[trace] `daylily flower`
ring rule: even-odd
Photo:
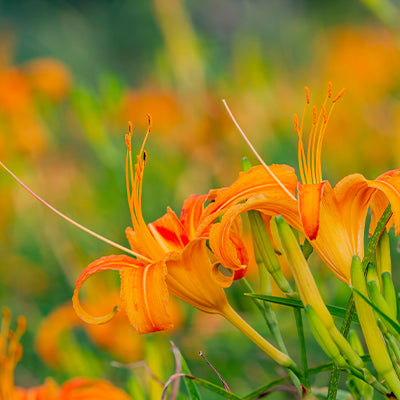
[[[166,214],[154,222],[147,225],[142,218],[141,200],[143,173],[147,157],[144,147],[150,128],[137,158],[137,163],[133,166],[131,151],[131,141],[132,131],[130,127],[130,132],[126,137],[127,152],[126,163],[126,170],[128,201],[132,222],[132,228],[127,228],[126,235],[136,258],[124,255],[115,255],[104,257],[90,264],[78,278],[73,298],[73,304],[78,315],[88,323],[103,323],[108,321],[115,315],[115,310],[103,317],[93,317],[83,310],[78,299],[78,293],[83,283],[92,275],[98,272],[111,269],[120,271],[122,303],[130,321],[138,333],[146,333],[173,328],[173,324],[168,309],[168,297],[170,293],[204,312],[226,314],[230,308],[223,289],[231,284],[233,278],[222,274],[206,245],[207,235],[196,235],[195,232],[201,216],[207,196],[192,195],[185,202],[179,219],[169,207]]]
[[[66,382],[60,386],[51,378],[46,379],[45,383],[37,387],[29,388],[16,387],[14,384],[14,369],[16,365],[21,359],[23,350],[19,340],[24,333],[26,325],[26,321],[24,317],[19,317],[17,321],[17,328],[15,332],[10,329],[11,317],[11,312],[6,308],[2,308],[3,317],[1,321],[0,340],[0,400],[96,400],[100,399],[109,400],[131,400],[131,397],[123,391],[104,380],[84,378],[74,378]]]
[[[267,215],[282,215],[286,221],[305,235],[327,266],[344,282],[350,283],[350,266],[353,255],[357,253],[362,259],[364,252],[364,230],[366,217],[369,207],[371,211],[370,232],[373,232],[378,221],[390,201],[394,213],[387,226],[388,230],[394,223],[396,235],[400,233],[400,169],[389,171],[370,181],[360,174],[354,174],[344,177],[333,189],[328,181],[322,179],[321,164],[322,143],[334,105],[344,92],[343,89],[336,97],[332,97],[332,89],[329,83],[327,98],[318,113],[316,107],[312,107],[312,124],[306,149],[303,144],[303,129],[307,108],[310,102],[309,91],[306,87],[306,103],[301,120],[295,114],[295,129],[299,138],[298,153],[301,181],[297,183],[297,199],[294,195],[297,178],[293,169],[285,165],[277,166],[254,167],[248,172],[242,172],[236,182],[216,196],[215,205],[210,205],[210,214],[225,212],[220,223],[213,225],[210,234],[210,245],[224,265],[231,267],[241,265],[233,251],[229,233],[233,220],[243,212],[255,209]],[[325,109],[328,102],[331,104],[329,110]],[[282,175],[283,170],[287,173]]]

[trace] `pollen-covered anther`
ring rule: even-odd
[[[323,104],[322,109],[324,124],[326,124],[328,120],[328,117],[326,109],[324,105]]]
[[[313,125],[316,125],[317,123],[317,109],[314,105],[313,107],[312,112],[312,120]]]
[[[309,104],[310,104],[310,92],[308,87],[306,86],[304,87],[306,98],[306,103]]]
[[[336,96],[332,101],[332,103],[333,103],[337,102],[344,93],[345,91],[344,87]]]
[[[298,115],[296,114],[294,114],[294,129],[296,133],[299,133],[299,124]]]
[[[127,147],[127,151],[130,152],[131,150],[131,138],[130,134],[125,134],[125,142]]]
[[[330,98],[331,98],[332,94],[332,82],[328,82],[328,93],[327,97]]]

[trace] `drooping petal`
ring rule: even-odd
[[[184,201],[180,217],[180,220],[185,229],[189,234],[189,238],[195,238],[196,230],[201,220],[201,217],[204,210],[204,203],[208,197],[207,195],[198,195],[194,194]]]
[[[298,204],[299,212],[304,231],[309,240],[314,240],[317,236],[319,227],[320,211],[320,206],[325,182],[313,184],[303,184],[299,182],[297,186],[298,190]]]
[[[377,223],[381,217],[383,212],[390,201],[393,215],[387,226],[389,229],[394,223],[395,227],[395,231],[396,235],[400,234],[400,171],[398,168],[397,170],[389,171],[383,174],[373,181],[368,181],[369,186],[378,190],[374,195],[371,202],[371,216],[370,235],[375,228]]]
[[[297,179],[293,168],[289,166],[275,164],[268,167],[285,187],[293,194],[293,198],[289,196],[263,166],[256,166],[245,172],[241,172],[237,180],[228,188],[221,189],[216,193],[214,193],[215,201],[206,207],[202,217],[202,221],[197,230],[198,236],[217,218],[224,213],[226,209],[238,203],[251,197],[264,193],[268,195],[269,199],[278,198],[285,202],[295,202],[293,200],[296,189]]]
[[[151,233],[158,244],[162,247],[165,252],[181,251],[185,247],[189,241],[189,237],[187,233],[182,224],[174,212],[168,207],[167,209],[167,213],[152,223],[148,224],[148,228]]]
[[[72,300],[75,311],[79,317],[87,323],[98,324],[105,323],[111,320],[117,311],[116,308],[107,315],[100,317],[93,317],[83,309],[79,301],[79,290],[87,279],[98,272],[109,270],[133,269],[137,270],[143,268],[143,265],[141,264],[135,259],[131,257],[123,255],[113,255],[109,256],[103,257],[89,264],[77,279]]]
[[[193,239],[181,253],[170,254],[166,261],[168,272],[166,279],[169,291],[174,295],[180,299],[203,311],[211,313],[220,313],[228,304],[224,291],[221,286],[222,281],[225,282],[222,286],[226,286],[226,280],[214,278],[216,273],[214,263],[210,261],[207,246],[206,239]]]
[[[120,273],[121,279],[121,297],[124,308],[132,325],[138,333],[149,333],[173,328],[173,324],[168,312],[167,306],[168,300],[168,291],[165,279],[167,274],[167,270],[164,261],[159,262],[135,269],[129,268],[123,268]]]
[[[214,253],[220,262],[227,268],[234,270],[240,270],[246,266],[242,264],[243,258],[239,257],[236,244],[232,241],[231,229],[234,222],[239,215],[250,210],[257,210],[266,215],[283,215],[288,222],[297,229],[301,230],[301,224],[298,212],[297,202],[286,197],[285,201],[276,197],[270,197],[266,195],[261,195],[249,198],[246,202],[235,205],[229,208],[223,216],[221,222],[213,225],[210,232],[210,245]]]
[[[360,225],[360,221],[366,214],[367,210],[363,208],[358,209],[362,203],[362,197],[358,198],[351,195],[347,196],[344,194],[353,187],[349,179],[349,185],[344,185],[341,189],[336,186],[334,191],[327,180],[325,184],[321,204],[319,230],[316,239],[310,242],[326,265],[332,270],[337,277],[347,283],[350,283],[350,268],[353,255],[358,254],[361,258],[363,255],[363,248],[360,244],[358,233],[362,231],[362,238],[364,224]],[[349,201],[345,207],[342,201]],[[341,194],[338,199],[336,194]],[[355,202],[353,207],[351,200]]]

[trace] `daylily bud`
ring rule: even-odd
[[[314,336],[323,350],[333,361],[336,365],[342,368],[347,368],[348,366],[345,360],[341,355],[339,350],[337,346],[330,336],[329,332],[311,305],[306,305],[304,309],[312,332]]]
[[[392,318],[392,311],[389,306],[380,292],[376,282],[374,281],[367,281],[367,288],[369,297],[376,307],[383,313]],[[378,313],[374,314],[377,316],[391,333],[399,339],[400,339],[399,333],[382,317]]]
[[[288,261],[297,285],[298,290],[303,304],[312,306],[327,330],[329,334],[351,366],[358,369],[364,368],[364,363],[351,347],[349,343],[335,326],[333,319],[326,306],[321,296],[311,272],[298,243],[290,227],[281,216],[275,218],[283,250]]]
[[[380,276],[385,272],[391,273],[391,267],[390,248],[389,237],[386,228],[382,233],[378,242],[376,250],[376,255],[377,267],[378,275]]]
[[[282,292],[292,297],[294,293],[289,283],[286,279],[282,272],[280,264],[271,241],[264,221],[260,213],[261,212],[251,210],[248,213],[249,220],[255,246],[258,250],[258,254],[271,275]]]
[[[369,263],[367,268],[366,281],[368,282],[372,281],[376,283],[377,286],[379,291],[380,291],[380,278],[377,273],[377,269],[375,264],[373,263]]]
[[[391,274],[389,271],[385,271],[387,272],[382,273],[381,277],[382,287],[382,294],[385,300],[389,307],[390,312],[389,316],[393,319],[397,320],[397,300],[396,291],[394,287],[392,279]]]
[[[349,375],[348,381],[347,383],[349,387],[356,391],[359,397],[363,399],[368,400],[372,399],[373,394],[373,390],[372,386],[361,380],[353,376]],[[351,346],[360,356],[364,356],[364,351],[361,343],[357,334],[354,330],[350,330],[348,337],[349,342]]]
[[[358,316],[365,339],[370,355],[371,359],[378,374],[385,379],[386,382],[397,398],[400,398],[400,382],[393,368],[384,340],[376,322],[372,308],[355,292],[354,299]],[[366,297],[368,296],[362,265],[359,257],[356,254],[353,258],[351,268],[351,280],[353,287]]]

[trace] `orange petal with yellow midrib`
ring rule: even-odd
[[[121,298],[130,322],[139,334],[154,332],[173,328],[173,324],[168,312],[167,306],[169,294],[165,280],[167,272],[164,260],[159,262],[135,269],[128,268],[124,268],[120,271],[121,281]]]

